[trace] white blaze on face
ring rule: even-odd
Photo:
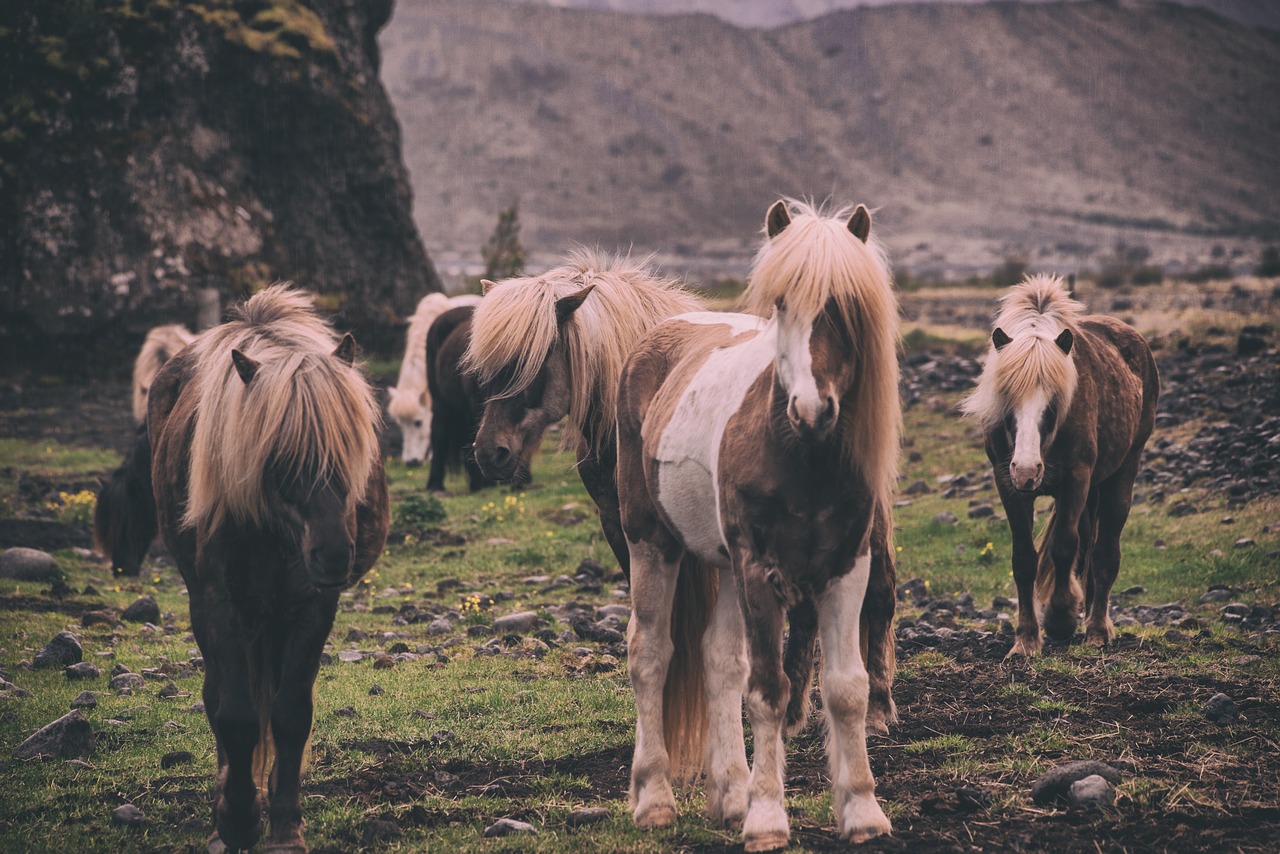
[[[429,451],[431,414],[425,410],[420,410],[415,417],[406,419],[397,419],[403,435],[402,452],[402,461],[407,463],[425,461]]]
[[[1044,472],[1041,443],[1040,423],[1049,400],[1045,392],[1036,392],[1014,411],[1015,425],[1014,444],[1010,467],[1011,479],[1017,489],[1034,489],[1040,485]]]
[[[780,305],[776,312],[777,332],[777,357],[775,362],[778,378],[788,397],[788,416],[794,421],[799,421],[810,427],[815,425],[828,406],[827,398],[819,392],[813,372],[811,345],[813,324],[804,322],[788,313],[784,306]]]

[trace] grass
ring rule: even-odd
[[[332,650],[384,651],[397,641],[428,652],[386,670],[368,660],[321,667],[305,810],[311,846],[342,850],[363,847],[370,819],[394,818],[404,834],[390,845],[408,850],[651,851],[733,847],[737,835],[704,820],[701,789],[680,789],[681,816],[675,827],[647,834],[632,827],[624,800],[635,714],[625,663],[573,639],[552,645],[526,637],[514,656],[478,656],[467,628],[516,611],[535,610],[554,637],[569,629],[553,615],[566,600],[594,607],[624,601],[609,582],[600,593],[553,585],[589,558],[612,572],[616,566],[568,454],[557,449],[553,435],[535,464],[535,485],[519,493],[495,488],[470,495],[456,474],[440,507],[420,500],[427,472],[387,462],[398,532],[375,570],[343,600],[331,638]],[[174,629],[81,627],[75,612],[56,607],[41,584],[0,579],[0,667],[31,696],[0,701],[0,850],[182,850],[207,836],[214,745],[203,715],[190,709],[200,695],[200,675],[175,679],[181,696],[160,700],[156,681],[129,697],[107,691],[105,671],[118,662],[136,672],[195,656],[182,580],[165,562],[151,562],[140,579],[113,581],[104,565],[69,549],[55,554],[73,590],[72,605],[122,609],[143,593],[155,596]],[[936,649],[902,657],[898,679],[905,727],[931,713],[944,680],[990,678],[983,702],[1015,724],[951,732],[947,723],[972,711],[956,706],[928,729],[907,730],[894,745],[872,744],[873,763],[885,762],[881,784],[934,788],[977,781],[992,789],[991,820],[1016,822],[1028,807],[1026,788],[1037,773],[1066,758],[1141,749],[1150,735],[1098,717],[1100,691],[1140,695],[1161,679],[1183,686],[1247,679],[1274,702],[1280,677],[1272,643],[1270,657],[1169,648],[1159,627],[1124,630],[1142,641],[1142,650],[1112,653],[1077,647],[1042,657],[1009,676]],[[912,409],[905,419],[919,462],[904,462],[904,483],[923,479],[934,489],[896,510],[899,581],[921,576],[935,597],[971,592],[980,608],[997,595],[1013,596],[1006,524],[967,518],[965,499],[942,499],[939,477],[985,471],[985,461],[973,430],[947,413]],[[1263,524],[1280,520],[1280,503],[1270,498],[1230,509],[1236,524],[1223,527],[1226,498],[1193,490],[1200,514],[1173,520],[1162,505],[1138,504],[1131,517],[1118,587],[1146,587],[1136,602],[1193,604],[1210,583],[1230,583],[1244,601],[1270,603],[1280,597],[1280,582],[1266,553],[1280,547],[1280,535],[1262,533]],[[93,449],[0,439],[0,489],[14,515],[40,512],[17,504],[21,478],[36,476],[61,484],[95,476],[117,463],[117,455]],[[100,702],[88,715],[99,740],[87,763],[14,761],[10,752],[27,734],[66,712],[73,697],[88,687]],[[1257,722],[1258,743],[1234,747],[1241,734],[1202,727],[1199,696],[1184,695],[1157,712],[1155,718],[1200,733],[1180,744],[1196,767],[1223,761],[1247,775],[1249,756],[1280,738],[1271,722]],[[1219,810],[1222,794],[1177,765],[1126,780],[1117,810]],[[821,739],[792,753],[797,769],[817,768],[809,783],[790,787],[797,851],[834,842]],[[89,684],[68,681],[61,673],[20,668],[55,632],[72,629],[105,675]],[[402,605],[456,610],[459,628],[447,636],[428,636],[422,623],[396,624]],[[538,836],[483,841],[479,832],[503,815],[537,825]],[[883,806],[905,828],[921,821],[917,795],[906,792]],[[112,826],[110,809],[129,800],[148,816],[143,829]],[[570,810],[586,805],[608,807],[609,818],[578,830],[564,824]],[[1197,614],[1225,646],[1234,640],[1208,610]],[[183,749],[193,760],[162,770],[160,757]],[[1233,549],[1234,540],[1247,534],[1258,541],[1252,550]],[[960,517],[955,525],[933,521],[945,509]],[[978,497],[1000,507],[993,491]]]

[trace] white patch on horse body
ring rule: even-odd
[[[671,418],[663,432],[654,456],[658,466],[658,486],[656,499],[675,526],[686,548],[707,564],[725,566],[727,549],[721,524],[717,471],[724,430],[731,416],[738,411],[749,388],[772,363],[776,354],[776,325],[753,316],[701,313],[678,316],[684,322],[711,323],[700,315],[714,318],[738,331],[760,330],[759,334],[742,343],[714,350],[684,389]]]
[[[1049,402],[1048,394],[1042,391],[1031,395],[1015,413],[1015,432],[1013,452],[1010,464],[1010,475],[1015,485],[1020,487],[1029,479],[1033,480],[1037,486],[1043,471],[1040,426],[1041,420]]]

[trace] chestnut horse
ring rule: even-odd
[[[312,727],[314,682],[341,592],[369,569],[383,550],[388,524],[388,494],[378,444],[379,411],[369,383],[354,362],[354,342],[350,335],[341,338],[312,310],[310,296],[278,284],[251,297],[225,325],[210,330],[163,367],[151,388],[148,419],[155,504],[162,536],[188,587],[192,629],[205,663],[203,702],[217,745],[218,770],[210,850],[250,849],[261,835],[262,790],[270,766],[268,850],[305,852],[299,793],[300,776]]]
[[[699,313],[677,316],[656,328],[632,350],[618,394],[618,470],[622,523],[631,553],[632,617],[628,629],[629,671],[637,702],[637,732],[629,798],[639,827],[668,825],[677,816],[671,777],[686,771],[704,743],[707,798],[710,816],[741,827],[747,852],[785,847],[790,833],[784,801],[784,728],[793,685],[783,666],[783,624],[787,612],[806,602],[816,611],[833,802],[839,836],[858,842],[891,830],[877,801],[866,749],[869,684],[860,616],[871,573],[873,528],[893,502],[902,418],[898,394],[898,310],[883,252],[870,237],[871,218],[865,206],[828,215],[798,202],[778,201],[766,216],[767,239],[757,255],[742,301],[756,315]],[[672,678],[691,671],[670,669],[679,623],[701,613],[710,620],[700,649],[701,679]],[[743,694],[754,737],[754,762],[748,774],[742,723]],[[707,579],[702,585],[681,586],[677,579],[690,571]],[[698,599],[681,601],[691,588]]]
[[[387,413],[400,428],[402,435],[401,460],[408,466],[421,465],[430,452],[432,407],[428,381],[429,362],[427,358],[426,347],[428,333],[436,318],[453,307],[477,305],[481,297],[474,295],[462,295],[451,297],[432,292],[420,300],[414,314],[409,318],[405,351],[396,385],[388,389]]]
[[[1012,535],[1012,565],[1018,596],[1016,640],[1009,656],[1030,656],[1041,650],[1040,619],[1051,638],[1068,641],[1073,637],[1082,603],[1086,612],[1086,641],[1105,646],[1115,635],[1109,615],[1109,596],[1120,564],[1120,538],[1130,510],[1132,491],[1144,446],[1153,430],[1159,387],[1157,368],[1149,346],[1138,332],[1111,316],[1081,316],[1085,307],[1072,298],[1059,277],[1031,276],[1005,294],[978,387],[962,404],[965,413],[978,419]],[[1033,535],[1035,497],[1053,496],[1054,508],[1037,553]]]

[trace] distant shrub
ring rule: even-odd
[[[500,213],[495,229],[485,246],[481,250],[481,255],[485,265],[485,278],[497,281],[522,275],[525,263],[525,252],[519,240],[520,224],[517,203]]]
[[[1275,246],[1270,246],[1263,249],[1261,254],[1259,263],[1254,272],[1256,276],[1265,277],[1280,276],[1280,249]]]
[[[1131,283],[1135,285],[1150,285],[1159,284],[1163,282],[1165,278],[1165,272],[1162,266],[1156,265],[1143,265],[1135,269],[1130,276]]]
[[[1186,274],[1187,281],[1194,283],[1204,283],[1212,281],[1228,280],[1234,277],[1232,271],[1226,264],[1207,264]]]
[[[396,506],[393,514],[395,526],[400,529],[420,530],[442,522],[447,518],[447,512],[443,503],[438,497],[416,494],[408,494]]]
[[[992,283],[999,287],[1007,287],[1017,284],[1022,281],[1027,271],[1028,264],[1026,259],[1019,255],[1012,255],[1006,257],[1002,263],[992,271],[991,278]]]

